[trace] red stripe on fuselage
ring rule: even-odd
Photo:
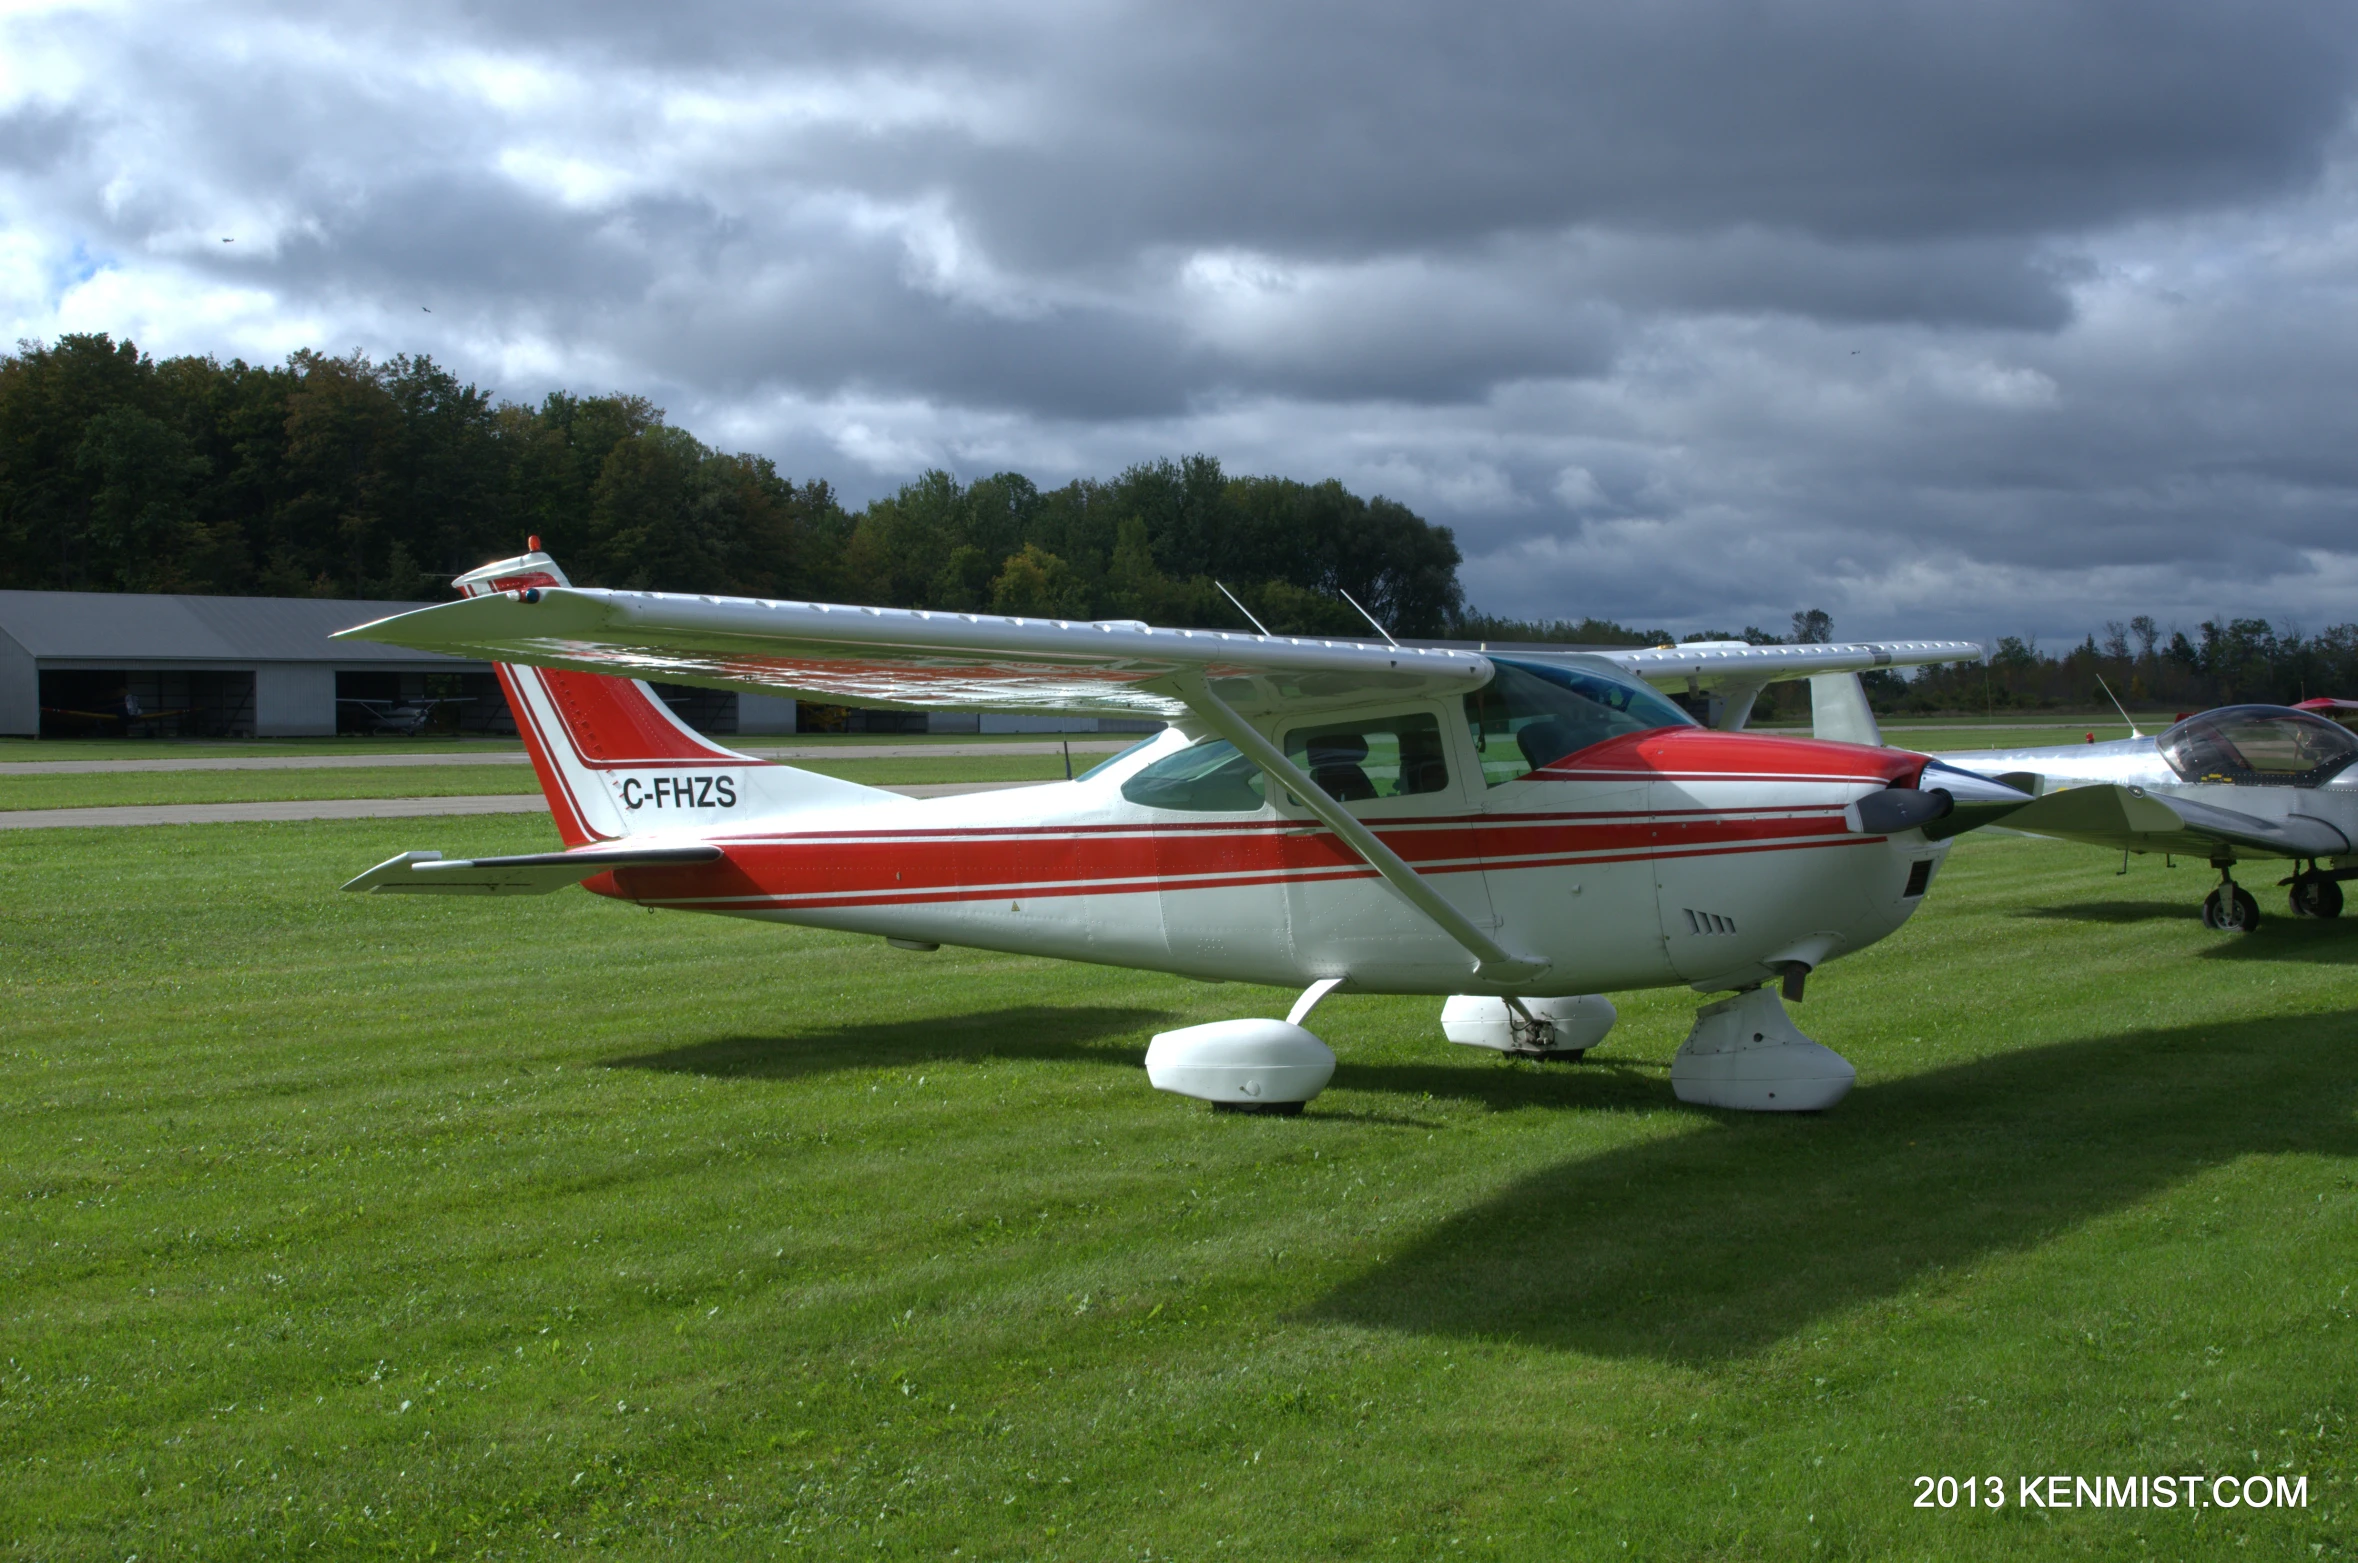
[[[1058,831],[848,833],[722,840],[726,861],[693,867],[627,870],[618,876],[620,887],[634,899],[733,908],[755,903],[815,906],[883,905],[1313,882],[1372,877],[1375,871],[1329,832],[1282,823],[1269,827],[1206,832],[1103,827]],[[1421,873],[1438,874],[1858,844],[1884,839],[1849,835],[1840,814],[1821,808],[1813,812],[1538,817],[1432,822],[1378,831],[1381,838]]]

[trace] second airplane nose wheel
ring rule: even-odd
[[[2313,870],[2296,876],[2291,880],[2289,898],[2294,916],[2327,919],[2340,917],[2344,908],[2344,895],[2339,883],[2326,875]]]
[[[2207,929],[2223,932],[2250,933],[2259,926],[2260,914],[2256,901],[2247,891],[2230,881],[2225,881],[2205,899],[2202,908],[2202,920]]]

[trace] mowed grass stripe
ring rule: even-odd
[[[2190,911],[2208,877],[2027,840],[1967,841],[1908,930],[1819,974],[1797,1018],[1860,1065],[1862,1089],[1823,1118],[1746,1118],[1680,1109],[1665,1077],[1695,998],[1634,994],[1596,1065],[1519,1066],[1443,1044],[1434,1001],[1342,996],[1317,1017],[1344,1064],[1302,1120],[1228,1119],[1149,1091],[1137,1063],[1154,1029],[1281,1008],[1291,995],[973,952],[910,955],[846,935],[638,912],[578,893],[500,902],[336,896],[342,877],[407,846],[481,854],[545,848],[544,821],[397,822],[46,833],[0,854],[0,1131],[7,1154],[0,1526],[28,1555],[533,1554],[1069,1557],[1660,1556],[2336,1556],[2350,1530],[2351,1284],[2358,1279],[2351,966],[2358,928],[2274,921],[2241,943],[2203,933]],[[2057,1512],[1915,1511],[1911,1474],[2262,1470],[2308,1474],[2311,1508],[2284,1514]]]

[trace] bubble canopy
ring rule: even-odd
[[[2165,761],[2187,782],[2304,787],[2321,786],[2358,759],[2358,736],[2338,724],[2301,711],[2274,706],[2240,704],[2200,713],[2174,726],[2156,742]]]

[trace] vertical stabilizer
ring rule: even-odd
[[[902,801],[892,794],[758,759],[718,745],[683,723],[641,680],[497,662],[494,666],[563,841],[570,848],[642,834],[725,830],[812,807]],[[570,585],[554,561],[535,547],[532,552],[483,566],[453,582],[464,597],[533,592]]]

